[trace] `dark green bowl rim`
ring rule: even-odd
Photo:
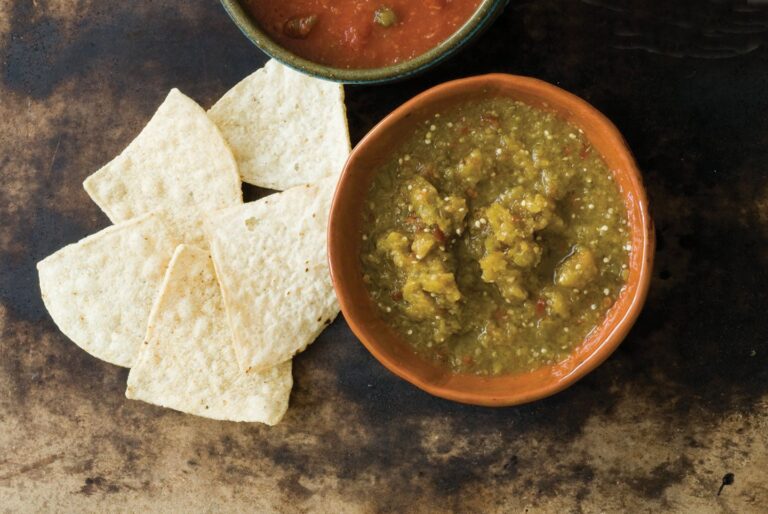
[[[428,51],[410,60],[386,67],[363,69],[346,69],[327,66],[304,59],[282,47],[261,30],[242,7],[239,0],[220,0],[227,13],[246,37],[254,44],[271,57],[294,69],[316,77],[340,82],[357,84],[389,82],[406,78],[421,72],[443,61],[454,54],[488,25],[503,9],[510,0],[482,0],[474,14],[455,32],[447,39]]]

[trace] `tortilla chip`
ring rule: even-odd
[[[137,137],[121,154],[85,180],[84,187],[93,200],[107,215],[112,222],[117,223],[160,209],[168,211],[170,215],[179,220],[242,203],[241,184],[233,155],[218,129],[200,106],[174,88],[147,125]]]
[[[209,218],[208,228],[211,239],[211,252],[219,281],[239,363],[243,370],[262,370],[274,366],[306,348],[337,315],[339,308],[332,286],[327,260],[326,231],[329,210],[336,179],[332,178],[313,185],[300,186],[244,205],[216,213]]]
[[[209,111],[209,116],[218,126],[233,150],[243,181],[262,187],[283,190],[303,184],[314,183],[325,177],[338,177],[350,152],[350,145],[344,101],[344,91],[342,85],[306,76],[271,59],[264,67],[247,77],[225,94]]]
[[[166,268],[176,246],[183,242],[179,228],[162,214],[148,214],[127,222],[109,227],[78,242],[65,247],[38,263],[40,287],[44,304],[61,331],[85,351],[98,358],[120,366],[131,367],[143,340],[153,300],[160,288]]]
[[[261,373],[243,373],[238,366],[216,276],[208,253],[190,246],[182,245],[176,249],[150,316],[146,338],[135,365],[129,373],[126,396],[191,414],[221,420],[260,422],[273,425],[280,421],[287,409],[292,386],[291,361],[286,361]]]

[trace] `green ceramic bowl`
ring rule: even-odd
[[[492,22],[503,10],[510,0],[482,0],[477,10],[467,22],[445,41],[429,51],[410,60],[384,67],[364,69],[354,69],[336,68],[316,63],[300,57],[284,48],[271,39],[254,21],[241,5],[239,0],[220,0],[229,15],[247,38],[268,55],[293,68],[312,76],[345,83],[366,84],[390,82],[403,79],[422,72],[454,55],[458,50],[467,44],[489,26]]]

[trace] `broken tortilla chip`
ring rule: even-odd
[[[242,203],[241,183],[233,155],[218,129],[200,106],[177,90],[173,88],[144,129],[121,154],[85,180],[84,187],[92,199],[107,215],[114,224],[160,208],[176,219],[198,218],[201,214]]]
[[[237,207],[224,210],[209,217],[207,226],[211,241],[211,252],[219,281],[239,363],[243,370],[261,370],[269,368],[304,350],[337,315],[339,308],[332,285],[327,259],[326,238],[328,215],[337,178],[331,178],[312,185],[301,186]]]
[[[223,96],[209,111],[209,115],[220,129],[233,151],[243,181],[261,187],[283,190],[299,185],[316,182],[326,177],[338,177],[350,152],[350,144],[344,100],[343,85],[310,77],[289,68],[271,59],[264,67],[244,79]]]
[[[238,365],[218,283],[209,253],[183,244],[176,249],[164,279],[161,291],[152,309],[145,340],[135,365],[129,373],[126,397],[213,419],[251,422],[255,421],[273,425],[280,421],[287,409],[292,386],[291,361],[285,361],[262,372],[244,373]]]
[[[62,332],[85,351],[98,358],[120,366],[130,367],[133,363],[145,334],[147,322],[154,298],[159,290],[168,264],[176,246],[183,242],[181,229],[163,214],[152,213],[107,228],[76,243],[66,246],[37,264],[43,301],[52,318]]]

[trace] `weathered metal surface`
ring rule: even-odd
[[[625,344],[603,366],[566,392],[529,406],[495,410],[456,405],[426,395],[388,373],[360,346],[339,318],[295,364],[296,385],[287,417],[277,428],[209,421],[124,399],[126,371],[90,358],[58,332],[40,301],[34,262],[109,223],[81,188],[81,180],[124,148],[173,86],[207,105],[264,61],[212,0],[183,2],[74,0],[5,0],[0,3],[0,511],[48,511],[467,512],[659,512],[761,512],[768,506],[768,226],[768,15],[758,2],[737,8],[721,2],[687,1],[552,0],[515,2],[493,28],[460,57],[421,78],[389,86],[348,89],[349,113],[355,140],[393,107],[429,86],[452,78],[496,70],[538,76],[583,96],[607,114],[625,134],[645,174],[658,231],[657,266],[647,307]],[[735,473],[734,483],[716,494],[727,472]]]

